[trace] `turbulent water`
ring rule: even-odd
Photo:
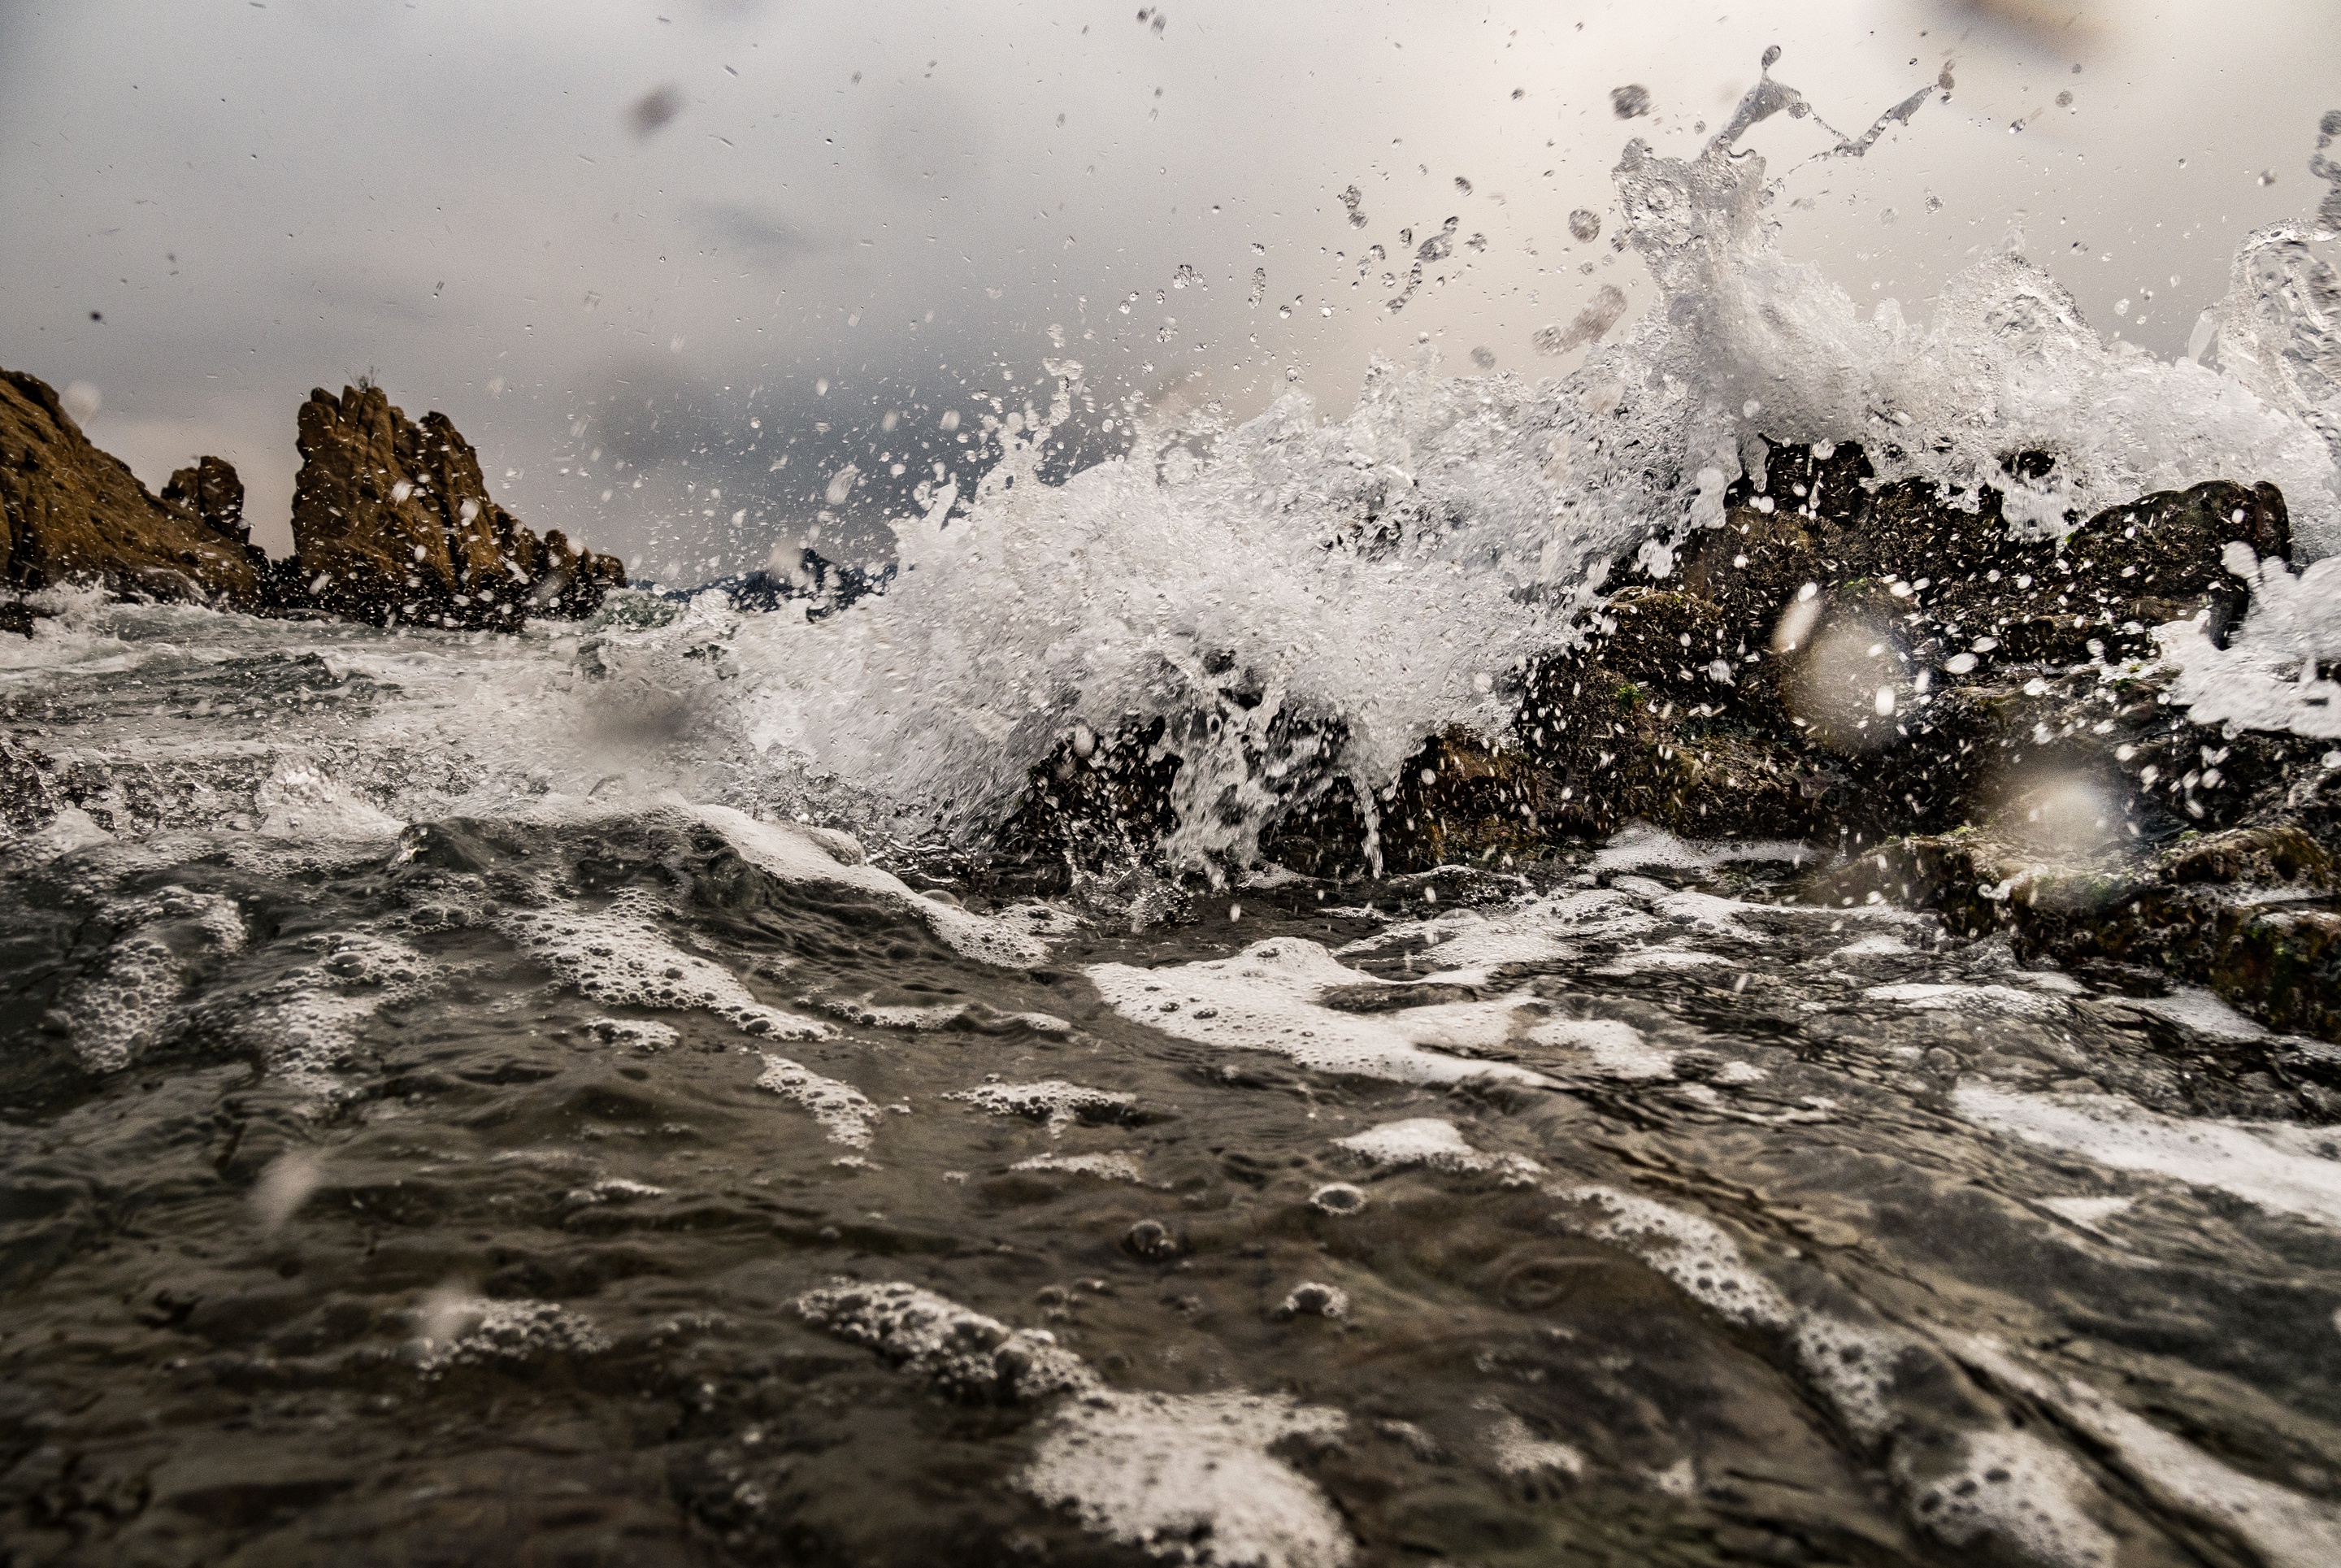
[[[1342,422],[1291,401],[1230,430],[1150,430],[1131,456],[1048,487],[1021,446],[957,521],[906,519],[890,591],[823,619],[621,594],[596,622],[503,637],[263,620],[54,594],[31,638],[0,637],[8,829],[0,872],[0,1513],[9,1562],[1605,1563],[2333,1563],[2341,1543],[2341,1049],[2270,1034],[2203,994],[2108,994],[1908,909],[1802,904],[1803,846],[1688,844],[1644,830],[1518,867],[1331,884],[1252,864],[1260,830],[1300,775],[1379,787],[1429,732],[1501,722],[1523,661],[1564,641],[1614,573],[1657,572],[1771,438],[1865,441],[1882,468],[1972,486],[2017,449],[2064,455],[2008,512],[2023,526],[2207,476],[2276,479],[2308,562],[2340,545],[2333,288],[2313,225],[2252,236],[2193,356],[2174,365],[2101,343],[2045,275],[2002,256],[1948,285],[1931,327],[1851,303],[1769,245],[1761,165],[1722,140],[1689,164],[1628,152],[1623,206],[1667,302],[1571,375],[1540,384],[1386,369]],[[961,902],[917,870],[999,814],[1049,748],[1137,716],[1190,724],[1165,873],[1047,903]],[[2165,638],[2199,717],[2333,734],[2334,573],[2248,563],[2259,607],[2231,645]],[[1768,83],[1739,119],[1795,105]]]

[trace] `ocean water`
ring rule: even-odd
[[[1626,230],[1665,297],[1572,374],[1542,382],[1387,365],[1341,420],[1293,398],[1240,425],[1148,429],[1131,456],[1042,485],[1039,409],[962,519],[904,518],[889,591],[825,618],[620,594],[595,620],[505,637],[257,619],[53,594],[31,637],[0,639],[7,834],[0,863],[0,1520],[11,1563],[883,1563],[2329,1564],[2341,1552],[2341,1048],[2270,1034],[2206,994],[2114,995],[1909,908],[1798,903],[1817,850],[1689,842],[1643,828],[1511,867],[1319,882],[1258,861],[1272,814],[1339,778],[1369,801],[1430,732],[1502,724],[1525,663],[1569,642],[1629,569],[1658,575],[1770,440],[1862,442],[1882,470],[1973,486],[2020,449],[2065,457],[2008,511],[2024,528],[2210,476],[2276,480],[2301,542],[2295,567],[2243,559],[2256,608],[2227,647],[2167,628],[2176,693],[2204,721],[2335,735],[2336,345],[2315,225],[2244,237],[2232,291],[2177,364],[2101,340],[2045,273],[2002,255],[1948,282],[1931,322],[1868,311],[1772,245],[1763,165],[1731,139],[1795,95],[1768,81],[1699,159],[1623,158]],[[1016,903],[936,874],[1011,804],[1034,761],[1135,718],[1174,725],[1185,757],[1164,864]]]

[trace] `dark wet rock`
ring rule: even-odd
[[[2148,495],[2036,537],[2010,524],[2000,490],[1947,495],[1921,480],[1881,484],[1858,447],[1778,446],[1726,493],[1725,524],[1683,542],[1666,577],[1621,586],[1580,628],[1580,639],[1519,673],[1515,719],[1493,738],[1456,730],[1433,737],[1369,801],[1338,770],[1341,725],[1290,724],[1248,748],[1259,785],[1290,803],[1260,833],[1260,856],[1311,877],[1399,874],[1458,864],[1499,869],[1641,822],[1697,840],[1800,840],[1834,854],[1838,868],[1814,894],[1833,903],[1877,898],[1940,909],[1954,930],[2006,931],[2026,954],[2075,963],[2132,965],[2212,989],[2273,1028],[2339,1035],[2341,774],[2322,764],[2327,744],[2287,734],[2206,730],[2172,704],[2153,629],[2192,620],[2217,641],[2245,611],[2246,587],[2225,559],[2239,544],[2257,558],[2286,559],[2292,544],[2283,497],[2270,485],[2211,482]],[[1084,869],[1149,854],[1190,809],[1172,794],[1191,743],[1248,712],[1243,675],[1229,669],[1213,711],[1061,743],[999,837],[1010,864],[1051,869],[1062,887]],[[2010,489],[2049,477],[2053,457],[2022,453],[2007,462]]]
[[[1061,743],[1030,773],[1025,793],[1011,814],[998,827],[981,881],[993,892],[1051,895],[1068,890],[1080,872],[1111,863],[1148,860],[1179,820],[1170,794],[1183,760],[1162,745],[1169,724],[1159,717],[1148,723],[1131,722],[1109,737],[1086,732]]]
[[[2005,932],[2020,956],[2206,987],[2247,1015],[2280,1032],[2341,1038],[2341,880],[2332,851],[2296,821],[2278,819],[2207,834],[2187,834],[2157,847],[2117,840],[2089,844],[2077,824],[2057,824],[2033,834],[1967,828],[1943,834],[1906,836],[1868,848],[1818,878],[1814,894],[1823,903],[1846,904],[1883,899],[1940,912],[1953,930],[1971,935]]]
[[[5,533],[0,539],[0,580],[24,590],[77,581],[96,582],[116,594],[251,608],[262,598],[259,577],[244,549],[245,535],[220,528],[214,514],[149,493],[125,464],[91,444],[49,385],[28,373],[0,371],[0,514],[5,514]],[[210,463],[233,481],[233,470],[214,457]]]
[[[304,463],[296,478],[293,524],[298,565],[307,592],[320,607],[351,618],[459,626],[512,626],[531,616],[583,617],[596,610],[609,589],[626,585],[618,560],[573,546],[557,529],[539,537],[489,497],[476,454],[443,414],[429,413],[418,426],[376,386],[345,387],[338,399],[317,388],[300,410],[298,446]]]
[[[0,632],[30,637],[38,621],[43,618],[34,606],[21,600],[0,601]]]

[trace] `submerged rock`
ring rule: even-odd
[[[0,579],[22,590],[78,581],[101,583],[114,594],[254,609],[262,602],[262,578],[247,550],[248,534],[240,522],[241,488],[230,466],[217,458],[203,458],[196,467],[211,480],[200,497],[169,486],[159,499],[124,464],[90,443],[52,387],[30,374],[0,370],[0,514],[5,514],[5,534],[0,537]]]
[[[298,565],[309,594],[321,607],[353,618],[461,626],[513,626],[531,615],[580,617],[593,613],[609,589],[627,584],[619,561],[573,547],[558,530],[539,538],[489,497],[475,452],[443,414],[431,412],[418,427],[377,386],[345,387],[338,399],[317,388],[300,410],[298,446],[304,463],[296,478],[293,524]]]

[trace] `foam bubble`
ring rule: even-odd
[[[1016,1485],[1047,1504],[1067,1509],[1095,1534],[1180,1562],[1233,1568],[1345,1568],[1356,1549],[1334,1508],[1320,1491],[1270,1450],[1294,1438],[1336,1438],[1349,1424],[1340,1412],[1299,1404],[1285,1396],[1228,1392],[1186,1395],[1108,1391],[1081,1360],[1043,1331],[1017,1330],[915,1285],[899,1282],[819,1290],[797,1299],[795,1309],[810,1324],[877,1351],[904,1369],[959,1396],[1059,1403]]]
[[[2199,988],[2180,986],[2163,998],[2126,998],[2126,1005],[2163,1018],[2213,1040],[2229,1043],[2246,1043],[2267,1038],[2268,1029],[2239,1013],[2213,994]]]
[[[1354,1014],[1321,1005],[1315,1000],[1331,986],[1387,984],[1339,963],[1321,944],[1298,938],[1278,938],[1256,944],[1233,957],[1149,970],[1118,964],[1094,965],[1085,973],[1106,1002],[1125,1017],[1180,1038],[1221,1048],[1276,1052],[1313,1069],[1420,1084],[1449,1084],[1483,1076],[1545,1085],[1550,1080],[1510,1064],[1471,1061],[1442,1052],[1498,1047],[1511,1038],[1521,998],[1431,1005],[1385,1014]]]
[[[1597,874],[1643,870],[1654,867],[1698,872],[1712,871],[1726,864],[1778,862],[1799,864],[1814,852],[1795,841],[1689,841],[1644,823],[1636,822],[1619,832],[1595,855],[1589,869]]]
[[[1997,1340],[1971,1335],[1961,1340],[1961,1353],[1996,1377],[2057,1410],[2062,1418],[2109,1449],[2122,1469],[2139,1480],[2160,1503],[2231,1531],[2251,1547],[2270,1568],[2320,1568],[2341,1560],[2341,1509],[2237,1472],[2075,1378],[2054,1379],[2018,1363]]]
[[[85,1072],[118,1072],[177,1016],[179,1002],[188,984],[189,966],[207,954],[234,954],[244,946],[247,932],[234,900],[172,885],[143,898],[117,901],[105,907],[102,918],[121,929],[97,970],[72,984],[60,1002],[72,1024],[75,1051]]]
[[[1052,1134],[1058,1134],[1077,1121],[1117,1120],[1136,1104],[1134,1095],[1081,1086],[1059,1079],[1016,1084],[990,1084],[945,1094],[943,1098],[972,1104],[996,1115],[1018,1115],[1045,1122]]]
[[[1124,1181],[1142,1184],[1144,1173],[1135,1157],[1122,1153],[1093,1153],[1072,1155],[1048,1154],[1035,1155],[1015,1163],[1010,1168],[1015,1171],[1058,1172],[1092,1176],[1101,1180]]]
[[[1953,1546],[1967,1546],[1988,1535],[2002,1538],[2035,1562],[2060,1568],[2111,1568],[2117,1555],[2117,1539],[2075,1499],[2095,1489],[2076,1461],[2027,1431],[2005,1429],[1967,1434],[1958,1463],[1947,1473],[1918,1477],[1901,1465],[1913,1512],[1928,1530]]]
[[[1236,1568],[1342,1568],[1356,1553],[1338,1513],[1318,1489],[1270,1451],[1295,1437],[1335,1438],[1348,1426],[1339,1412],[1300,1405],[1281,1394],[1118,1395],[1069,1408],[1051,1428],[1018,1483],[1045,1503],[1070,1508],[1092,1532],[1166,1559]]]
[[[301,944],[317,957],[256,996],[214,1004],[259,1050],[269,1070],[322,1102],[339,1098],[344,1088],[334,1071],[354,1053],[362,1028],[384,1007],[417,999],[432,990],[441,978],[439,965],[406,944],[362,930],[304,938]]]
[[[810,1325],[875,1350],[903,1369],[956,1394],[1035,1401],[1063,1393],[1095,1394],[1101,1386],[1080,1357],[1060,1347],[1046,1331],[1020,1331],[917,1285],[895,1282],[868,1285],[844,1284],[799,1296],[793,1308]]]
[[[1484,1437],[1491,1462],[1499,1473],[1514,1478],[1559,1473],[1572,1479],[1581,1478],[1587,1466],[1583,1453],[1570,1445],[1538,1436],[1517,1414],[1503,1413]]]
[[[1472,1147],[1451,1123],[1438,1118],[1416,1118],[1379,1124],[1361,1133],[1334,1140],[1334,1146],[1350,1152],[1375,1164],[1400,1169],[1420,1166],[1463,1174],[1475,1174],[1498,1169],[1523,1177],[1541,1172],[1541,1165],[1519,1154],[1489,1155]]]
[[[766,1070],[756,1080],[757,1086],[794,1101],[812,1114],[832,1142],[856,1148],[867,1146],[872,1140],[873,1125],[882,1114],[877,1106],[854,1087],[821,1075],[789,1059],[769,1054],[762,1056]]]
[[[554,1354],[588,1355],[609,1350],[612,1342],[591,1319],[556,1303],[531,1299],[491,1300],[445,1289],[430,1296],[417,1313],[416,1369],[432,1378],[454,1366],[530,1361]]]
[[[588,997],[603,1005],[708,1012],[726,1020],[745,1034],[780,1039],[819,1039],[834,1034],[826,1024],[759,1002],[728,969],[676,947],[660,928],[656,904],[640,890],[622,892],[604,910],[590,912],[565,904],[543,909],[505,908],[495,918],[499,930]]]
[[[1036,906],[1019,906],[997,917],[980,916],[958,906],[920,896],[894,875],[865,863],[859,844],[844,834],[758,821],[729,806],[703,805],[692,808],[699,818],[720,830],[746,860],[785,883],[828,882],[884,895],[964,956],[1001,968],[1029,967],[1044,961],[1050,948],[1042,934],[1058,934],[1056,916]]]

